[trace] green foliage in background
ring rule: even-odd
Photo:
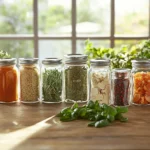
[[[0,50],[0,59],[4,59],[11,58],[11,56],[6,52],[2,50]]]
[[[0,34],[15,35],[25,34],[30,37],[34,33],[33,26],[33,0],[2,0],[0,3]],[[38,34],[58,34],[56,35],[64,34],[68,34],[68,32],[64,33],[59,29],[62,27],[71,25],[71,11],[70,7],[66,7],[59,4],[51,5],[51,2],[48,0],[38,0],[38,11],[39,9],[38,18]],[[102,35],[108,34],[110,29],[109,27],[110,19],[106,17],[110,10],[109,11],[110,6],[109,2],[101,7],[96,7],[96,5],[92,5],[93,1],[87,0],[80,0],[77,4],[78,9],[77,10],[77,23],[88,22],[95,23],[99,24],[102,30],[98,33]],[[131,13],[129,12],[125,13],[124,16],[120,17],[117,21],[116,28],[116,34],[137,35],[137,34],[142,35],[147,35],[148,31],[147,26],[148,26],[147,11],[136,11]],[[0,49],[6,50],[13,57],[34,57],[34,45],[33,40],[11,40],[0,40]],[[121,46],[125,42],[133,44],[136,41],[130,40],[125,41],[121,40],[117,40],[114,42]],[[84,45],[80,44],[80,40],[79,39],[79,44],[77,41],[77,47],[80,46],[82,50]],[[145,10],[149,7],[145,2],[145,6],[140,9]],[[63,49],[67,50],[68,46],[63,45],[61,50]],[[96,0],[95,3],[99,3],[99,0]],[[114,54],[113,50],[112,53],[112,58]],[[87,34],[93,34],[92,32]],[[108,43],[107,39],[105,43]],[[126,23],[128,19],[128,24]],[[110,49],[106,50],[109,51]]]
[[[106,58],[111,60],[111,67],[114,68],[132,68],[131,61],[131,60],[136,59],[150,59],[150,40],[143,41],[136,45],[131,46],[131,47],[128,45],[122,45],[119,49],[113,48],[114,49],[110,48],[98,47],[99,48],[94,47],[92,42],[89,40],[87,40],[85,44],[86,44],[86,52],[85,52],[88,56],[89,60],[95,58]]]
[[[32,17],[33,19],[32,8],[32,1],[30,0],[25,0],[19,1],[21,0],[16,0],[13,2],[5,1],[1,3],[0,4],[0,34],[16,35],[23,34],[32,34],[33,32],[33,24]],[[0,49],[6,50],[12,57],[32,57],[33,55],[33,41],[23,40],[0,40]]]

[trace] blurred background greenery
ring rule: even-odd
[[[42,58],[49,56],[52,57],[61,57],[67,53],[71,53],[72,49],[72,43],[71,45],[72,36],[72,17],[71,0],[56,0],[52,1],[48,0],[38,0],[38,36],[58,36],[70,36],[71,38],[62,39],[51,39],[47,40],[43,39],[38,39],[39,51],[38,49],[39,57]],[[33,0],[0,0],[0,36],[3,36],[0,40],[0,49],[6,50],[10,54],[14,57],[34,57],[34,42],[32,38],[20,40],[18,38],[17,40],[9,39],[9,36],[21,36],[34,37],[34,29],[33,22],[34,18],[33,9]],[[110,17],[111,11],[111,0],[76,0],[77,4],[76,5],[77,10],[76,15],[76,53],[84,53],[85,45],[85,39],[79,37],[87,37],[87,40],[90,36],[97,37],[108,37],[108,39],[92,39],[93,44],[96,46],[110,47],[111,40],[110,36],[111,26],[111,21]],[[115,47],[119,47],[125,44],[134,45],[141,41],[137,37],[141,36],[146,38],[150,36],[149,33],[149,0],[115,0],[115,31],[114,36],[117,37],[118,36],[135,37],[135,39],[125,39],[127,40],[119,39],[115,39]],[[3,39],[6,35],[8,38]]]

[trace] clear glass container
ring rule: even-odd
[[[89,73],[89,80],[90,84],[89,89],[89,99],[94,101],[98,100],[100,104],[101,103],[109,104],[110,102],[110,85],[111,81],[110,76],[110,60],[104,59],[93,59],[90,61],[91,65]]]
[[[14,58],[10,59],[0,59],[0,103],[13,103],[18,101],[18,70],[16,66],[16,59]]]
[[[42,81],[42,102],[45,103],[58,103],[62,102],[62,59],[54,58],[47,58],[42,61],[42,69],[41,73]]]
[[[114,69],[112,72],[112,98],[111,103],[116,106],[125,106],[130,104],[130,100],[131,88],[130,89],[131,85],[131,70],[129,69],[124,68],[120,69]]]
[[[74,102],[78,102],[78,103],[82,102],[86,102],[88,99],[88,65],[86,64],[87,60],[87,55],[77,54],[67,54],[69,55],[65,55],[64,76],[64,98],[65,102],[71,103]]]
[[[19,64],[20,80],[20,101],[23,103],[35,103],[39,102],[40,90],[40,74],[39,63],[38,58],[20,58],[19,60]]]
[[[150,104],[150,60],[132,60],[132,84],[133,82],[132,91],[132,103],[138,105],[146,105]]]

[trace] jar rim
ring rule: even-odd
[[[131,73],[131,69],[125,68],[116,68],[112,70],[112,73],[115,77],[120,78],[125,78]]]
[[[16,58],[6,58],[4,59],[0,59],[0,66],[5,65],[12,65],[16,64]]]
[[[116,68],[112,70],[112,72],[116,72],[120,73],[129,72],[132,70],[128,68]]]
[[[110,64],[110,59],[105,59],[97,58],[95,59],[91,59],[90,62],[92,66],[109,66]]]
[[[38,58],[19,58],[19,64],[37,64],[39,60]]]
[[[137,59],[130,61],[132,62],[132,66],[140,66],[145,65],[143,66],[148,65],[150,65],[150,60],[148,59]]]
[[[62,64],[62,59],[58,58],[46,58],[42,60],[42,64],[46,65],[55,64]]]
[[[64,55],[65,59],[65,63],[69,63],[67,64],[74,63],[86,63],[87,61],[87,55],[81,54],[66,54],[68,55]]]

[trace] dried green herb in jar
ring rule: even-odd
[[[62,87],[62,72],[56,69],[50,70],[46,70],[46,68],[44,73],[43,71],[43,81],[42,85],[43,83],[42,87],[43,97],[43,101],[50,102],[57,102],[61,101]]]
[[[87,68],[84,66],[68,66],[70,67],[66,68],[65,73],[65,96],[66,100],[77,101],[86,101],[87,99]]]

